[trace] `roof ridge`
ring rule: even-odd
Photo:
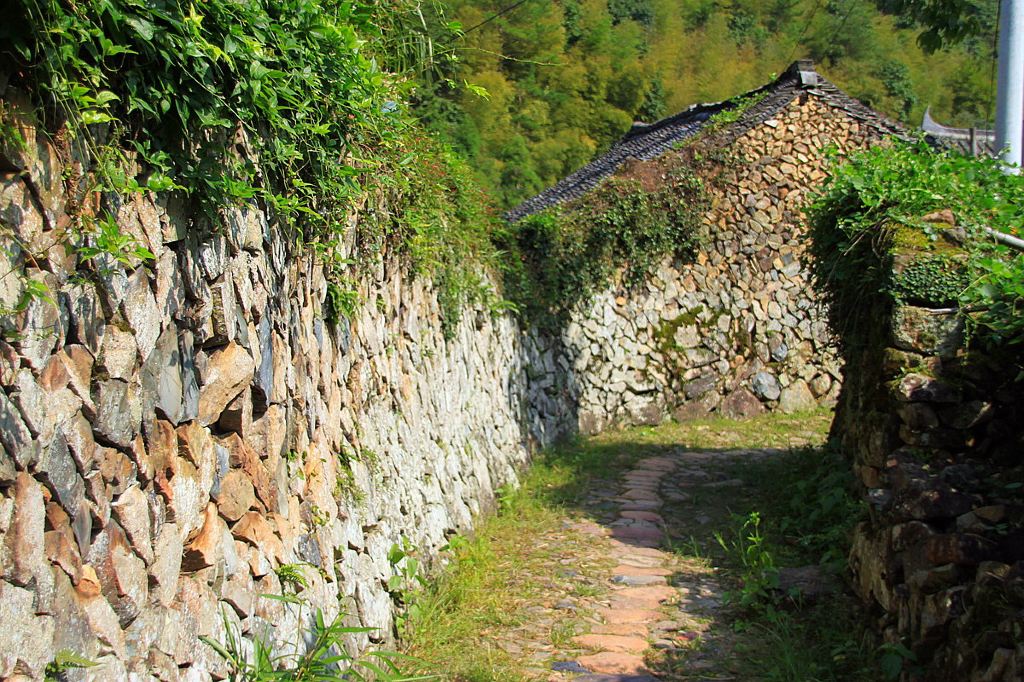
[[[907,137],[907,133],[901,125],[855,100],[818,73],[811,60],[797,60],[771,82],[719,102],[694,104],[677,113],[650,124],[634,125],[604,153],[550,187],[522,202],[504,214],[506,220],[514,222],[547,208],[582,197],[605,178],[614,174],[628,158],[649,160],[665,154],[678,142],[696,135],[713,115],[754,95],[766,93],[763,99],[749,108],[725,129],[727,141],[731,142],[754,126],[770,118],[802,92],[813,92],[856,118],[890,134]]]

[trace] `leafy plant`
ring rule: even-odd
[[[322,611],[318,608],[310,615],[308,632],[298,634],[292,653],[275,653],[272,644],[262,637],[256,637],[251,640],[251,655],[241,634],[226,613],[223,614],[224,642],[203,635],[199,639],[212,648],[228,665],[228,679],[234,682],[333,682],[354,681],[411,682],[418,680],[434,680],[436,676],[405,676],[397,663],[403,656],[388,652],[371,652],[362,657],[355,657],[347,653],[343,642],[348,635],[373,632],[374,628],[344,626],[345,613],[340,613],[331,621],[326,620]],[[298,622],[304,622],[303,611],[306,601],[294,595],[261,595],[298,607]]]
[[[394,543],[388,553],[388,561],[394,573],[387,581],[387,588],[392,597],[403,610],[397,617],[397,623],[399,631],[403,631],[409,621],[418,617],[420,612],[420,607],[417,603],[417,597],[421,590],[429,584],[422,572],[419,560],[415,557],[416,549],[404,536],[399,543]]]
[[[68,649],[61,649],[57,651],[53,660],[47,664],[44,670],[44,680],[47,682],[62,682],[65,678],[65,673],[72,670],[90,668],[98,665],[96,662],[86,658]]]
[[[691,257],[700,239],[700,217],[707,202],[702,182],[688,166],[673,159],[665,162],[668,167],[645,170],[658,179],[653,183],[627,176],[614,176],[605,180],[585,198],[532,215],[514,224],[504,236],[503,245],[513,256],[505,273],[506,293],[527,318],[547,326],[558,326],[572,310],[611,282],[616,269],[623,268],[623,282],[627,287],[639,284],[666,256]]]
[[[738,592],[730,593],[729,597],[743,608],[760,608],[773,602],[776,596],[774,591],[779,585],[778,574],[774,558],[768,548],[761,530],[761,516],[759,511],[752,511],[735,532],[735,537],[727,539],[720,533],[715,533],[715,539],[721,548],[733,557],[741,567],[741,586]]]
[[[871,306],[905,299],[934,306],[957,303],[973,330],[976,343],[1018,347],[1024,340],[1024,254],[994,240],[988,230],[1015,235],[1024,221],[1024,178],[1003,173],[997,160],[965,157],[959,153],[933,149],[924,142],[909,143],[893,142],[890,146],[878,147],[854,155],[837,169],[810,206],[815,286],[828,304],[830,324],[844,349],[856,348],[863,343],[872,326]],[[956,220],[956,229],[922,220],[926,215],[947,210]]]

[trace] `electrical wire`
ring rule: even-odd
[[[526,2],[528,0],[518,0],[518,1],[507,7],[501,10],[497,13],[464,31],[463,36],[504,15],[514,10]]]

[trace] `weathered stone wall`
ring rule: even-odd
[[[1013,358],[996,350],[964,352],[962,323],[954,312],[910,306],[894,306],[881,302],[863,311],[870,334],[849,350],[833,433],[852,457],[869,505],[869,517],[856,528],[851,557],[855,588],[878,615],[879,627],[888,641],[904,643],[915,653],[919,673],[907,673],[903,679],[974,681],[1020,680],[1024,674],[1024,504],[1019,488],[1022,480],[1022,385],[1005,370]]]
[[[791,102],[774,117],[745,132],[723,150],[730,155],[717,179],[707,182],[713,202],[703,221],[710,237],[694,263],[666,262],[640,291],[610,290],[597,297],[587,312],[570,323],[563,339],[573,367],[573,385],[578,394],[580,429],[589,434],[612,424],[657,424],[670,414],[683,420],[712,412],[744,418],[773,408],[792,412],[834,400],[839,386],[839,365],[825,323],[810,290],[802,207],[808,192],[826,178],[825,148],[849,151],[877,142],[877,132],[808,92]]]
[[[156,256],[152,263],[104,261],[92,269],[58,243],[68,220],[66,186],[77,174],[41,136],[20,162],[25,172],[4,174],[0,208],[7,262],[16,272],[3,278],[0,304],[14,306],[27,280],[45,282],[50,300],[35,299],[23,313],[4,320],[6,339],[0,345],[0,678],[38,678],[58,650],[66,649],[101,664],[84,673],[90,679],[205,679],[222,671],[222,663],[198,636],[222,637],[222,612],[243,634],[266,636],[283,647],[296,640],[298,609],[258,595],[283,593],[278,568],[294,563],[309,584],[302,595],[329,618],[346,611],[352,623],[380,629],[373,639],[390,638],[395,606],[385,584],[394,571],[387,558],[392,544],[407,541],[428,561],[451,534],[467,530],[501,485],[513,483],[533,448],[559,435],[570,412],[552,351],[522,332],[514,320],[469,310],[450,341],[442,337],[439,308],[428,282],[413,280],[390,261],[358,284],[362,303],[351,319],[332,326],[323,319],[327,281],[317,260],[293,251],[256,206],[227,210],[222,230],[211,231],[195,216],[142,196],[118,208],[118,224]]]

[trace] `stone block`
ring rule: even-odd
[[[724,416],[728,418],[739,419],[744,419],[763,414],[766,410],[763,404],[749,391],[743,388],[739,388],[728,395],[723,399],[718,411]]]
[[[891,323],[892,341],[893,345],[900,349],[928,355],[937,355],[944,358],[954,357],[958,349],[962,348],[964,343],[964,322],[957,313],[942,312],[911,306],[896,306],[893,311]]]
[[[209,358],[203,373],[199,397],[199,422],[205,426],[215,423],[219,418],[225,407],[245,388],[252,382],[255,368],[254,360],[244,348],[233,342],[214,352]]]

